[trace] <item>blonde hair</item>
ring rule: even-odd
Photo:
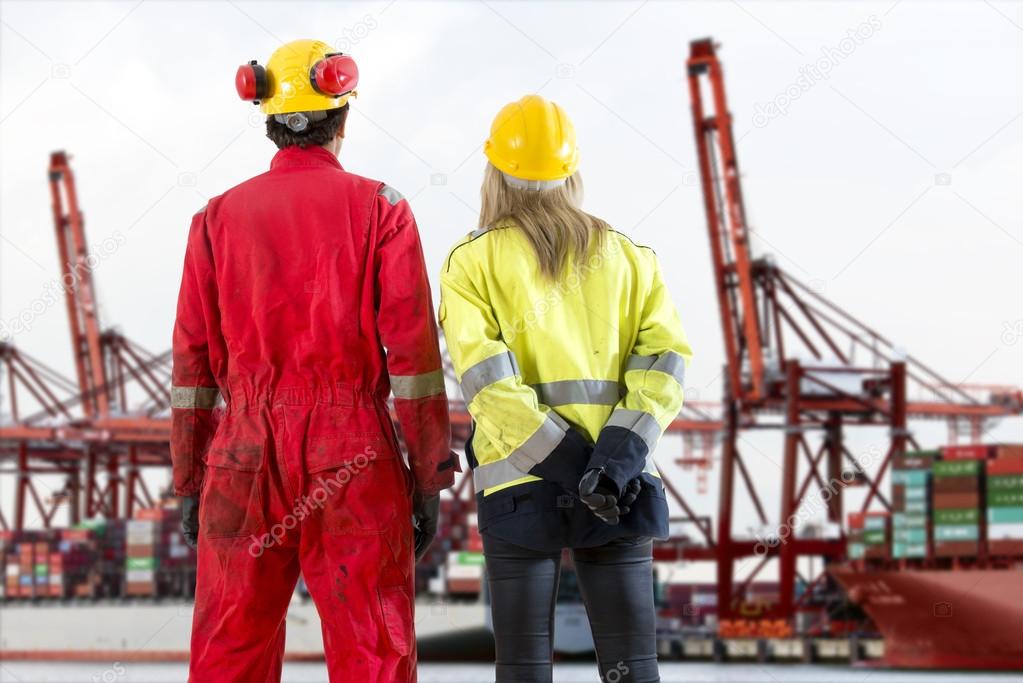
[[[488,163],[481,189],[481,209],[479,221],[479,228],[491,227],[501,222],[512,222],[524,235],[534,250],[542,274],[552,279],[560,273],[566,263],[584,261],[592,244],[601,245],[609,227],[606,222],[581,210],[583,191],[582,179],[578,172],[569,177],[564,184],[552,189],[540,190],[519,189],[509,185],[500,170]]]

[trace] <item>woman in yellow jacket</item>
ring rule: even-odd
[[[452,249],[442,269],[440,318],[461,389],[475,426],[467,451],[473,474],[491,598],[497,657],[497,681],[552,681],[553,611],[563,548],[571,549],[594,638],[602,680],[657,682],[651,541],[668,535],[668,513],[663,487],[652,458],[658,439],[682,407],[684,373],[691,351],[662,278],[655,254],[580,209],[582,190],[574,128],[560,106],[534,95],[505,106],[494,120],[484,151],[489,160],[483,183],[480,226]]]

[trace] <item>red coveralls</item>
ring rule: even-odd
[[[280,681],[287,607],[301,571],[318,608],[330,681],[386,682],[415,680],[416,653],[413,624],[414,571],[411,493],[433,494],[451,485],[458,463],[449,450],[450,430],[435,318],[417,227],[407,201],[389,186],[345,172],[333,155],[321,148],[288,147],[275,155],[270,170],[211,200],[191,224],[173,341],[172,446],[174,489],[179,496],[201,495],[197,585],[191,648],[191,682]],[[386,403],[392,389],[412,471],[404,465]],[[226,407],[213,409],[222,394]]]

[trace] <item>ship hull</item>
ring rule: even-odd
[[[888,570],[858,569],[849,565],[832,568],[831,573],[842,586],[853,602],[861,606],[873,620],[885,640],[885,664],[897,668],[1014,670],[1023,670],[1023,582],[1023,569],[919,570]]]

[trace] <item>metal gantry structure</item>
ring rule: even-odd
[[[743,591],[769,562],[776,561],[780,600],[763,617],[791,619],[799,612],[820,610],[815,598],[827,592],[828,574],[802,575],[800,559],[821,558],[820,567],[845,557],[845,538],[801,533],[800,513],[824,489],[826,519],[841,527],[845,489],[851,485],[867,487],[861,509],[890,508],[880,485],[894,456],[918,445],[908,427],[908,419],[946,419],[953,437],[964,422],[977,441],[987,420],[1023,413],[1023,392],[1013,387],[961,386],[949,381],[911,356],[902,355],[893,343],[784,271],[771,258],[753,252],[721,62],[711,39],[692,41],[686,66],[703,198],[726,358],[716,540],[702,549],[689,548],[683,555],[717,562],[718,619],[740,618]],[[774,430],[782,436],[780,473],[764,467],[751,474],[743,436],[755,430]],[[847,430],[869,426],[887,428],[886,446],[873,463],[854,453],[847,441]],[[748,497],[760,527],[771,530],[758,538],[735,534],[735,512],[739,489]],[[780,503],[776,518],[762,504],[764,488],[773,486]],[[737,562],[752,568],[738,581]]]
[[[60,279],[68,314],[75,379],[68,378],[7,342],[0,342],[0,474],[13,481],[14,498],[9,521],[0,507],[0,528],[24,529],[28,509],[36,510],[44,528],[56,523],[59,511],[66,510],[66,523],[74,524],[85,518],[131,516],[138,505],[152,505],[159,495],[149,490],[141,471],[146,467],[168,467],[170,353],[155,355],[113,329],[103,329],[98,316],[93,271],[95,263],[87,245],[83,215],[78,203],[74,176],[65,152],[52,153],[48,170],[58,257],[61,265]],[[45,484],[56,475],[64,481],[56,491]]]

